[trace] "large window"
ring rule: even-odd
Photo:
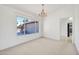
[[[18,16],[16,17],[17,23],[17,35],[25,35],[34,33],[38,33],[39,31],[39,25],[38,21],[32,20],[22,16]]]

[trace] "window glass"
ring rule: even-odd
[[[36,21],[29,19],[25,17],[19,16],[16,17],[17,23],[17,35],[24,35],[28,34],[37,33],[39,32],[39,25],[38,21]]]

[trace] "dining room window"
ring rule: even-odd
[[[26,35],[36,33],[40,32],[39,31],[39,22],[35,20],[30,19],[26,17],[21,16],[17,16],[16,18],[17,24],[17,29],[16,34],[19,35]]]

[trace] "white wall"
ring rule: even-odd
[[[60,20],[63,18],[65,18],[73,16],[73,6],[71,5],[67,5],[62,8],[59,8],[57,11],[53,12],[51,12],[53,13],[49,15],[45,18],[44,23],[44,36],[50,38],[58,40],[60,39]]]
[[[50,38],[59,40],[59,20],[56,19],[58,18],[54,16],[56,15],[51,15],[47,16],[44,20],[44,36]]]
[[[67,19],[64,18],[60,20],[60,38],[62,39],[66,39],[67,35]]]
[[[74,42],[75,40],[75,44],[77,48],[77,49],[79,53],[79,5],[75,5],[75,14],[74,12],[75,18],[74,24],[75,23],[74,25],[75,29],[74,33],[75,32],[74,36],[75,36],[74,40],[75,38]]]
[[[27,13],[29,12],[24,12],[14,9],[4,6],[0,5],[0,50],[10,47],[14,46],[21,43],[35,39],[40,37],[42,33],[42,26],[41,28],[42,24],[41,26],[42,20],[40,20],[41,18],[36,16],[35,14]],[[33,19],[34,20],[39,20],[39,27],[40,25],[39,33],[33,34],[22,36],[17,36],[16,33],[16,16],[19,15],[20,15],[28,17]]]

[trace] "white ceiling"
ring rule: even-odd
[[[27,11],[37,14],[41,12],[41,8],[42,8],[41,4],[6,4],[8,5],[4,5],[10,7],[24,11]],[[59,4],[47,4],[46,3],[45,8],[47,12],[47,13],[51,13],[56,10],[62,7],[66,6],[67,5]]]

